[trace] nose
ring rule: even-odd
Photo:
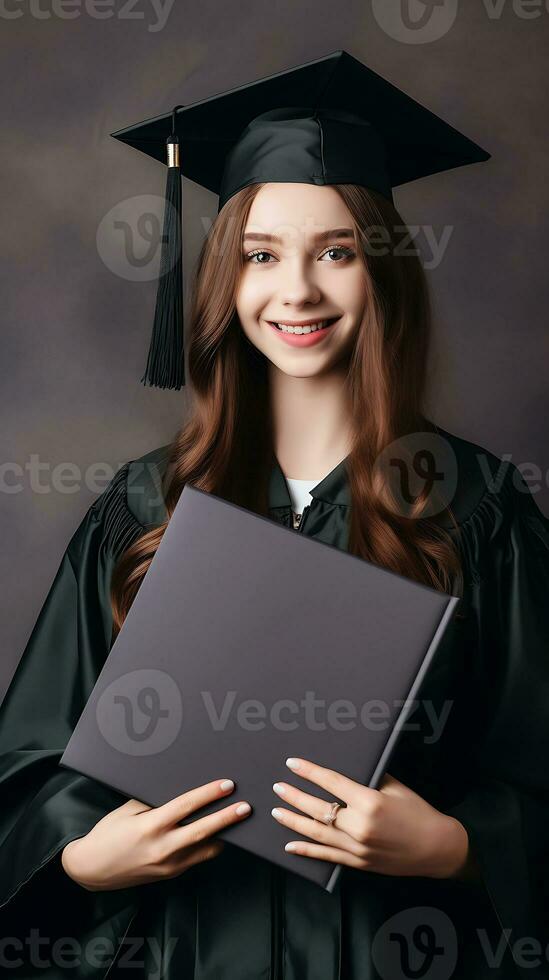
[[[299,306],[307,302],[317,303],[321,297],[321,292],[311,271],[306,257],[303,259],[298,256],[294,256],[283,264],[280,289],[282,302],[287,305]]]

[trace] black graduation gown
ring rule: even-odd
[[[85,834],[104,814],[125,801],[120,794],[57,764],[107,655],[111,632],[109,583],[115,557],[133,539],[165,518],[160,482],[167,458],[167,445],[123,466],[85,515],[69,543],[0,710],[0,911],[2,968],[14,979],[127,977],[175,980],[373,980],[414,976],[474,978],[548,977],[549,744],[547,712],[549,701],[549,522],[540,512],[516,468],[471,443],[440,430],[456,453],[460,478],[452,505],[459,519],[466,585],[460,618],[453,621],[421,691],[421,702],[430,701],[441,718],[446,700],[452,705],[440,738],[433,739],[432,723],[421,708],[413,715],[418,729],[403,734],[388,772],[465,825],[482,870],[481,882],[386,876],[345,867],[334,895],[229,843],[218,857],[191,869],[177,878],[113,892],[87,892],[64,874],[59,856],[66,842]],[[316,486],[300,532],[346,549],[350,497],[342,462]],[[275,463],[270,484],[270,516],[290,525],[290,497],[282,472]],[[485,467],[504,478],[487,485]]]

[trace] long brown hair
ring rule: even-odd
[[[433,428],[423,413],[431,319],[428,287],[418,254],[399,254],[399,232],[406,226],[392,204],[383,197],[355,184],[334,185],[353,218],[357,250],[366,270],[367,296],[364,319],[349,358],[347,378],[354,436],[348,471],[351,498],[348,552],[442,591],[462,591],[460,556],[449,534],[426,516],[427,489],[416,498],[407,514],[403,514],[385,467],[378,465],[384,449],[397,439]],[[262,184],[253,184],[236,193],[221,210],[203,244],[193,278],[190,311],[188,371],[194,403],[192,414],[174,438],[161,487],[169,520],[138,538],[119,558],[110,581],[114,639],[119,630],[159,544],[186,482],[268,517],[268,481],[274,453],[273,429],[268,394],[268,360],[248,340],[238,321],[235,305],[236,291],[243,266],[242,237],[252,203]],[[385,229],[386,249],[369,248],[371,229]]]

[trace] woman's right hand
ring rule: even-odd
[[[121,889],[162,879],[176,877],[193,865],[217,856],[223,848],[223,842],[207,839],[227,826],[240,821],[251,813],[250,804],[236,803],[195,820],[184,826],[178,826],[179,822],[198,809],[232,791],[235,783],[217,780],[188,791],[159,807],[152,807],[133,799],[105,815],[87,834],[68,843],[61,852],[62,867],[70,877],[84,888],[91,891]],[[239,814],[238,808],[244,805],[249,809]]]

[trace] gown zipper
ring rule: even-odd
[[[302,530],[305,517],[310,508],[310,504],[305,506],[301,514],[296,514],[295,517],[300,519],[296,522],[298,523],[293,522],[293,529],[301,532]],[[294,513],[292,510],[291,515],[293,519]]]
[[[271,980],[283,980],[284,976],[283,968],[284,952],[284,896],[283,892],[284,882],[284,869],[277,865],[273,865],[272,886],[272,902],[273,914]],[[306,515],[310,509],[310,505],[306,505],[301,514],[294,515],[300,519],[295,523],[293,511],[290,511],[290,524],[298,533],[302,532]]]

